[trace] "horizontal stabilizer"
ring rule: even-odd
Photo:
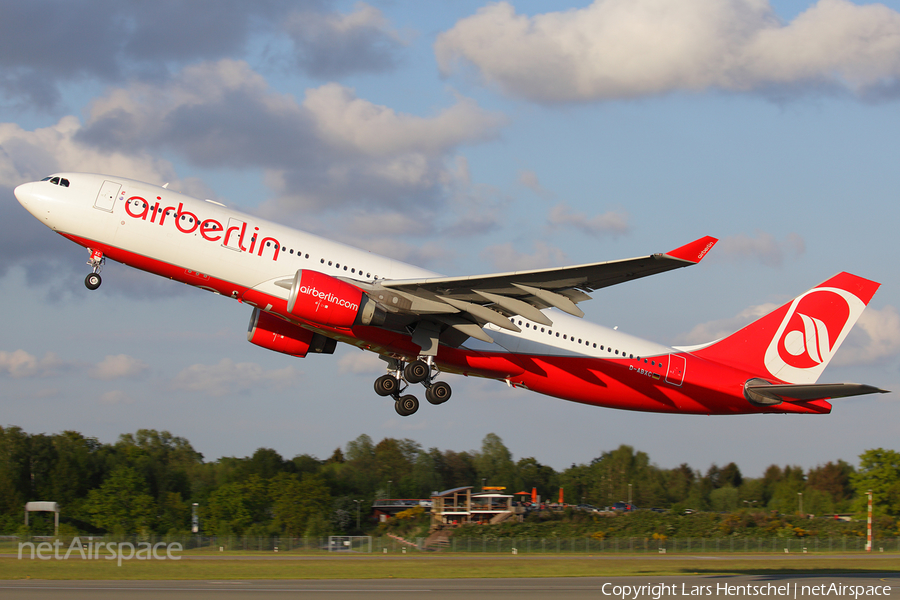
[[[863,384],[849,383],[823,384],[786,384],[754,383],[748,382],[745,386],[745,392],[749,400],[756,404],[768,405],[777,404],[782,402],[807,401],[839,398],[876,393],[889,393],[889,391]]]

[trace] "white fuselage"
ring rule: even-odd
[[[47,226],[62,234],[117,247],[155,262],[175,266],[198,274],[195,286],[220,291],[203,284],[203,276],[235,284],[233,297],[237,298],[239,289],[250,288],[285,300],[289,291],[274,284],[301,269],[316,270],[335,277],[359,281],[434,277],[434,272],[240,212],[213,201],[196,199],[169,189],[123,178],[77,173],[57,173],[71,183],[65,188],[46,181],[24,184],[22,205]],[[554,309],[545,310],[554,323],[550,328],[517,316],[513,319],[521,328],[520,334],[488,325],[494,345],[471,339],[465,346],[490,351],[543,355],[611,358],[668,354],[674,349],[576,318]],[[111,195],[113,200],[104,202],[98,195]]]

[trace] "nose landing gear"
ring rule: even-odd
[[[389,373],[376,379],[374,383],[375,393],[382,397],[391,396],[395,401],[395,411],[402,416],[408,416],[414,414],[420,406],[419,400],[413,395],[401,395],[410,384],[422,383],[426,388],[425,397],[430,404],[438,405],[448,401],[452,393],[450,385],[445,382],[433,382],[434,378],[440,373],[434,362],[433,357],[429,356],[424,360],[418,359],[408,364],[393,358],[387,359]]]
[[[88,274],[84,281],[86,287],[90,290],[95,290],[100,287],[102,280],[99,274],[105,262],[105,257],[102,251],[94,249],[89,249],[91,254],[87,264],[92,267],[92,273]]]

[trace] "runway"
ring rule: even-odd
[[[163,598],[167,600],[197,600],[225,598],[229,600],[299,596],[303,598],[389,600],[426,596],[440,600],[469,600],[486,597],[515,600],[562,598],[575,600],[605,598],[612,600],[667,600],[689,596],[693,598],[765,598],[810,599],[825,596],[843,599],[893,598],[900,595],[900,573],[878,574],[839,574],[802,576],[752,575],[727,576],[538,578],[497,579],[339,580],[157,581],[0,581],[0,597],[31,600],[131,598]]]

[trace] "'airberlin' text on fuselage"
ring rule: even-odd
[[[174,211],[175,226],[179,232],[187,234],[193,233],[198,230],[203,239],[213,242],[222,240],[222,245],[250,253],[256,252],[260,257],[269,242],[274,248],[273,260],[277,260],[281,248],[280,243],[277,239],[270,237],[261,238],[257,248],[258,227],[254,227],[254,231],[251,236],[249,250],[244,244],[247,227],[247,223],[242,223],[240,227],[234,226],[226,228],[217,219],[206,219],[201,221],[196,215],[183,209],[183,202],[176,207],[172,206],[161,208],[160,203],[161,198],[157,196],[157,202],[152,205],[146,200],[139,196],[132,196],[125,201],[125,211],[130,217],[147,221],[157,223],[161,226],[165,223],[166,217],[170,215],[169,211]],[[188,227],[181,224],[185,219],[189,222]]]

